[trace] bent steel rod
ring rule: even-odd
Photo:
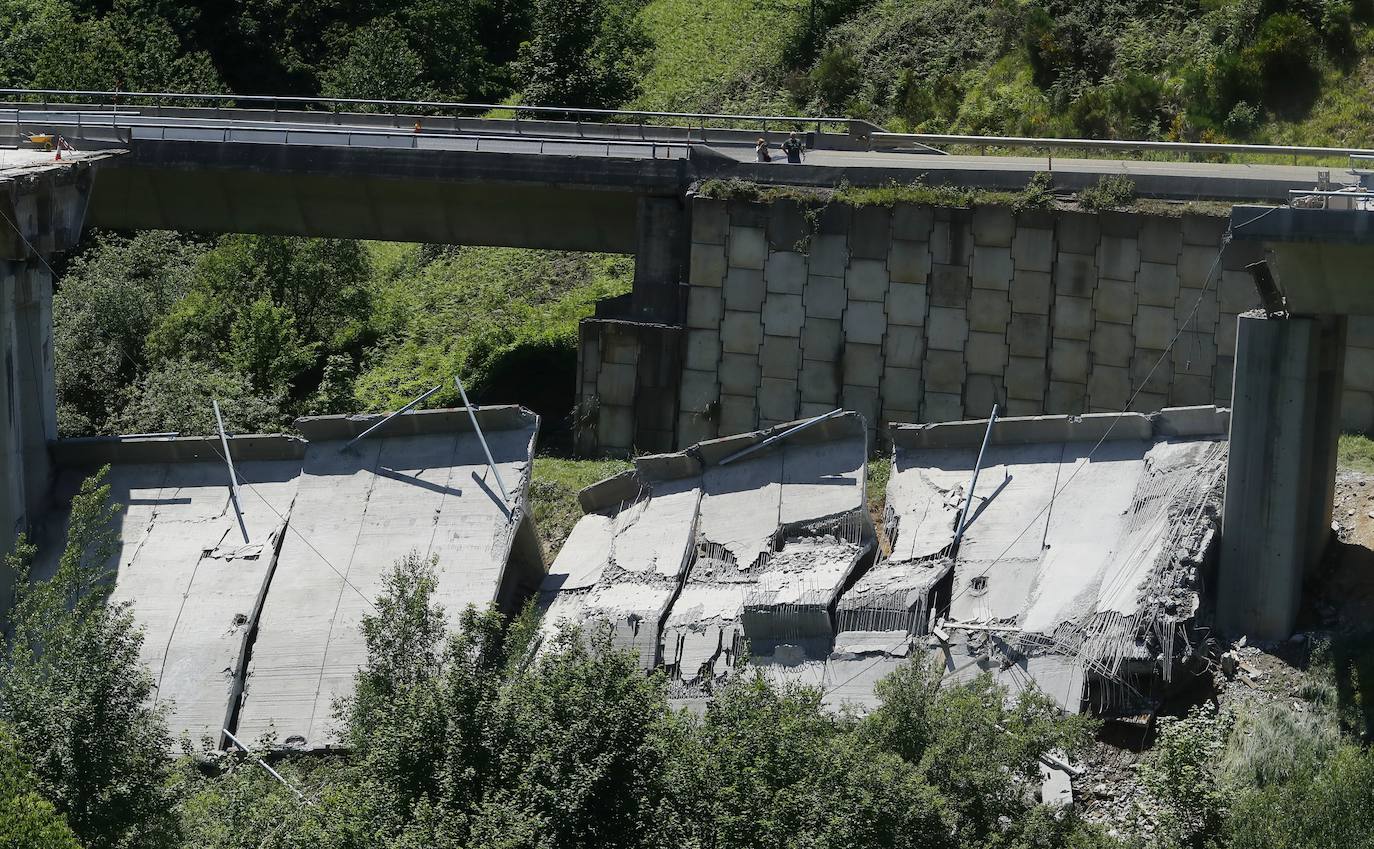
[[[509,505],[510,499],[495,463],[477,419],[475,412],[466,395],[461,379],[456,374],[454,379],[464,405],[468,412],[475,432],[482,446],[490,469],[495,479],[504,501]]]
[[[968,525],[968,516],[985,453],[989,442],[992,429],[996,421],[998,407],[994,403],[975,466],[963,509],[960,514],[958,528],[955,535],[954,541],[955,545],[960,541]]]
[[[389,414],[380,421],[374,424],[340,448],[340,452],[346,451],[355,444],[383,427],[400,415],[411,410],[441,388],[442,383],[428,390],[398,410]]]

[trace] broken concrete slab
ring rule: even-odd
[[[342,446],[369,423],[334,416],[297,422],[310,441],[291,511],[291,531],[283,540],[277,572],[260,620],[239,725],[239,735],[248,739],[271,731],[286,746],[313,749],[338,744],[332,705],[351,694],[354,675],[366,659],[360,625],[382,587],[382,577],[398,559],[412,553],[437,560],[436,601],[454,623],[469,604],[513,611],[543,577],[525,501],[539,419],[531,413],[499,407],[482,422],[485,438],[512,503],[504,503],[479,441],[462,411],[427,411],[400,417],[406,421],[343,452]]]
[[[63,470],[59,495],[69,499],[84,478],[101,464],[111,463],[112,501],[125,505],[115,519],[119,542],[113,600],[128,602],[145,633],[144,658],[158,683],[157,700],[169,704],[172,733],[217,740],[226,726],[247,740],[269,732],[286,745],[319,749],[339,742],[331,723],[333,701],[351,693],[353,676],[366,658],[359,624],[381,589],[381,576],[409,552],[438,559],[437,601],[454,621],[468,604],[494,604],[510,613],[537,588],[544,572],[527,507],[527,488],[539,418],[520,407],[490,407],[476,412],[512,502],[503,502],[465,409],[409,412],[345,453],[339,449],[380,417],[323,417],[296,422],[306,439],[276,436],[232,437],[229,442],[241,483],[242,509],[250,540],[244,545],[229,499],[228,474],[217,439],[181,438],[93,439],[58,442],[53,453]],[[41,552],[46,562],[55,563],[64,537],[61,511],[50,517]]]
[[[253,621],[272,577],[277,547],[286,519],[260,499],[247,496],[241,510],[250,541],[244,544],[229,496],[227,466],[215,456],[212,461],[113,464],[108,475],[111,502],[125,506],[114,519],[119,545],[108,566],[115,578],[110,602],[128,604],[144,635],[140,658],[153,676],[156,704],[166,706],[171,730],[198,743],[203,736],[217,743],[234,714],[233,706],[243,685],[242,664]],[[299,465],[298,459],[241,461],[235,466],[245,490],[290,507]],[[49,516],[50,530],[44,533],[39,577],[51,575],[64,543],[65,510]],[[83,480],[99,467],[65,468],[59,475],[57,499],[68,504]]]
[[[839,602],[840,624],[828,676],[837,692],[827,694],[829,701],[872,705],[867,667],[853,684],[842,673],[863,660],[875,670],[891,669],[932,627],[921,611],[937,610],[939,634],[930,651],[943,663],[947,680],[963,681],[987,671],[1014,693],[1033,683],[1067,710],[1078,712],[1091,691],[1098,710],[1126,709],[1140,693],[1134,678],[1160,668],[1167,682],[1190,647],[1187,628],[1198,605],[1198,570],[1214,546],[1225,460],[1225,410],[1187,408],[1157,414],[1003,419],[993,429],[964,536],[956,543],[956,527],[986,422],[892,426],[894,465],[888,492],[891,555],[856,582]]]
[[[700,493],[695,476],[681,479],[661,481],[635,479],[635,496],[601,512],[589,513],[579,521],[549,571],[541,589],[542,606],[541,639],[547,646],[564,622],[587,627],[608,626],[616,648],[634,651],[646,672],[659,664],[660,624],[678,589],[691,545]]]
[[[584,515],[545,580],[543,637],[548,640],[565,618],[585,627],[610,627],[614,644],[634,650],[645,668],[666,665],[673,679],[674,694],[684,703],[704,694],[715,680],[728,674],[745,653],[745,645],[758,668],[780,680],[820,682],[833,631],[831,617],[839,594],[873,550],[875,536],[863,502],[868,427],[860,415],[845,412],[743,456],[733,456],[795,426],[795,421],[763,431],[703,442],[681,453],[640,457],[634,471],[590,486],[581,493]]]

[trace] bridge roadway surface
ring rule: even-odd
[[[119,148],[125,152],[98,163],[87,220],[91,226],[319,236],[634,253],[671,241],[682,229],[681,198],[699,181],[715,178],[817,187],[881,185],[922,179],[927,183],[1015,191],[1041,170],[1054,173],[1056,189],[1074,191],[1092,185],[1104,174],[1127,174],[1142,196],[1180,200],[1279,201],[1317,184],[1317,167],[1103,159],[952,155],[913,142],[911,150],[868,151],[865,133],[880,129],[864,122],[816,123],[807,137],[813,146],[802,165],[754,162],[753,141],[764,132],[776,146],[786,134],[775,130],[594,122],[190,107],[154,108],[82,104],[0,103],[0,137],[18,141],[40,131],[60,134],[80,150]]]
[[[922,145],[910,150],[867,150],[852,133],[819,132],[807,134],[817,148],[808,151],[804,167],[780,172],[755,162],[753,142],[758,135],[767,135],[775,147],[786,134],[779,131],[574,121],[436,118],[427,116],[210,108],[132,108],[115,114],[98,105],[71,104],[38,109],[23,103],[0,103],[0,126],[9,118],[17,128],[49,128],[77,138],[100,138],[103,129],[114,141],[122,131],[127,141],[195,141],[367,148],[581,156],[639,159],[691,159],[695,148],[701,177],[729,165],[742,166],[761,181],[816,183],[812,168],[863,172],[916,171],[926,173],[930,181],[1001,188],[1009,179],[1019,187],[1025,174],[1046,170],[1071,183],[1108,174],[1126,174],[1144,183],[1142,194],[1185,199],[1286,199],[1288,188],[1312,188],[1318,175],[1316,166],[1186,162],[1034,156],[947,155]]]

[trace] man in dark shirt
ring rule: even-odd
[[[802,153],[804,148],[804,144],[798,137],[796,132],[792,132],[789,137],[782,145],[782,149],[785,154],[789,163],[794,164],[800,164],[802,161]]]

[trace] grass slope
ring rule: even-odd
[[[447,383],[455,372],[463,375],[485,401],[527,402],[518,391],[540,394],[543,388],[532,384],[552,383],[556,375],[575,367],[578,322],[593,313],[596,300],[627,293],[632,285],[633,258],[619,255],[581,254],[507,248],[433,248],[373,243],[371,247],[374,269],[374,317],[381,338],[371,349],[353,392],[363,409],[394,409],[437,383]],[[430,399],[429,406],[442,406],[458,400],[451,385]],[[517,391],[516,396],[498,398],[485,391]],[[524,373],[524,381],[508,379]]]
[[[790,108],[782,84],[780,58],[792,36],[805,21],[807,0],[651,0],[641,12],[641,20],[655,45],[635,108],[668,111],[784,112]]]

